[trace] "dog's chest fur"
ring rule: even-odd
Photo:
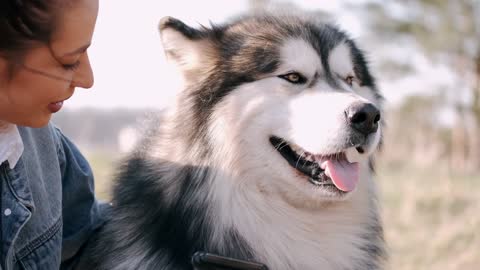
[[[383,250],[382,230],[378,218],[374,191],[370,186],[370,179],[361,179],[365,182],[360,188],[359,192],[353,195],[351,200],[325,206],[324,208],[310,211],[293,208],[274,198],[263,198],[259,196],[242,194],[233,195],[228,202],[221,203],[219,214],[223,224],[217,227],[217,231],[230,227],[235,229],[252,250],[255,260],[267,264],[270,269],[286,270],[291,269],[378,269],[382,262]]]

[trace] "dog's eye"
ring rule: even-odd
[[[355,79],[355,77],[351,75],[349,75],[345,78],[345,82],[350,86],[353,86],[353,83]]]
[[[307,81],[305,77],[300,74],[296,72],[292,72],[287,74],[281,75],[279,77],[291,83],[296,84],[302,84],[306,82]]]

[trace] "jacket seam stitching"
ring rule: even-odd
[[[60,230],[62,222],[62,218],[59,218],[57,222],[50,228],[44,233],[36,238],[32,241],[26,246],[19,251],[17,253],[16,258],[17,256],[17,261],[20,260],[31,253],[35,250],[40,246],[49,240]]]
[[[8,170],[6,166],[8,166],[8,162],[3,169],[4,175],[6,178],[7,185],[13,195],[17,201],[18,201],[23,205],[29,210],[31,210],[33,207],[32,203],[24,199],[18,195],[16,191],[11,182],[13,181],[13,180],[10,174],[13,173],[17,173],[13,170]]]

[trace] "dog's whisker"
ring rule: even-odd
[[[283,141],[279,143],[274,147],[278,150],[282,150],[285,146],[289,145],[284,141]]]
[[[278,149],[281,150],[285,147],[288,146],[288,143],[284,141],[281,143],[281,147]]]
[[[276,149],[281,150],[285,147],[289,145],[285,143],[284,142],[283,146],[282,146],[279,148]]]
[[[304,159],[303,167],[304,166],[305,166],[307,162],[307,159],[306,158],[309,158],[308,157],[307,153],[305,157],[307,157]]]
[[[298,157],[295,167],[296,168],[298,168],[298,164],[303,155],[305,155],[305,151],[301,151],[303,152],[299,155],[299,159]]]

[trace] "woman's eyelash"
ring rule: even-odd
[[[80,61],[78,61],[72,64],[66,64],[62,65],[65,70],[72,71],[76,70],[79,66],[80,65]]]

